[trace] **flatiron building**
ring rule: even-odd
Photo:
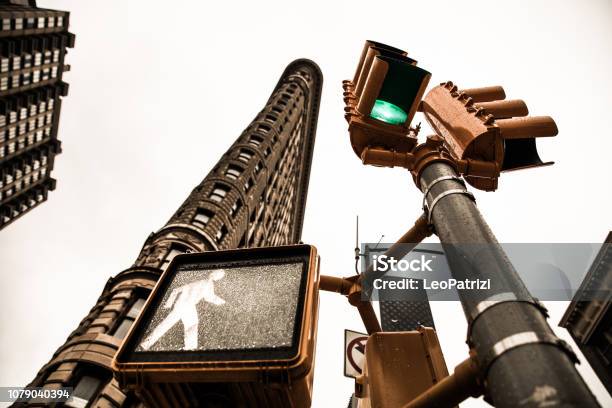
[[[133,266],[119,273],[108,281],[97,302],[48,363],[43,366],[29,386],[49,388],[74,387],[73,398],[64,406],[79,407],[133,407],[142,406],[136,395],[120,389],[112,374],[111,361],[157,280],[175,255],[182,253],[245,247],[270,246],[299,243],[301,234],[317,121],[322,82],[322,75],[316,64],[307,60],[296,60],[286,68],[267,103],[200,184],[196,187],[163,227],[147,238]]]

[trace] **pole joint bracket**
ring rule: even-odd
[[[486,378],[488,371],[494,362],[506,353],[521,346],[539,344],[546,344],[560,348],[568,357],[573,364],[579,363],[577,356],[566,342],[552,334],[546,333],[537,333],[533,331],[526,331],[510,335],[496,342],[491,349],[482,356],[476,355],[481,369],[481,374],[482,378]]]

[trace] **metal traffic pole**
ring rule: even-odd
[[[423,192],[429,219],[443,246],[453,278],[460,280],[491,280],[491,289],[458,293],[468,321],[468,343],[475,354],[485,386],[485,396],[495,407],[599,407],[597,401],[575,368],[576,357],[566,344],[556,337],[546,321],[546,311],[530,294],[477,208],[473,198],[453,168],[446,163],[434,162],[423,168],[420,179],[420,187]]]
[[[320,279],[320,289],[322,290],[340,293],[348,297],[350,303],[357,308],[368,334],[371,334],[382,331],[382,329],[370,300],[369,299],[372,287],[371,283],[375,278],[383,276],[384,273],[374,271],[372,265],[369,265],[363,274],[354,276],[350,278],[342,278],[322,275]],[[402,258],[424,239],[432,234],[431,228],[429,228],[426,217],[422,215],[417,219],[412,227],[394,244],[384,253],[389,257]],[[367,281],[370,285],[362,285]]]
[[[480,190],[492,191],[496,189],[501,171],[522,169],[553,164],[541,161],[536,148],[536,138],[556,136],[558,130],[552,117],[530,117],[526,104],[520,100],[505,100],[505,92],[501,86],[461,89],[449,81],[434,87],[425,95],[431,74],[422,68],[401,49],[366,40],[354,79],[343,82],[345,110],[352,149],[364,164],[388,167],[402,167],[409,170],[423,193],[428,227],[432,225],[442,244],[454,279],[490,282],[490,288],[458,292],[468,321],[468,343],[478,368],[479,381],[484,385],[485,398],[498,407],[598,407],[597,401],[575,368],[576,357],[565,343],[556,337],[546,321],[546,311],[530,294],[476,207],[473,196],[466,190],[464,180]],[[409,127],[417,110],[422,112],[436,135],[419,145],[418,128]],[[427,400],[445,395],[454,382],[450,380],[431,391]]]

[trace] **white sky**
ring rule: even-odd
[[[612,3],[607,1],[407,2],[312,1],[304,2],[187,2],[39,0],[41,6],[71,11],[71,31],[77,35],[76,47],[67,58],[73,69],[65,75],[71,91],[63,103],[59,136],[64,146],[53,173],[59,184],[48,201],[0,233],[0,386],[26,385],[93,306],[108,278],[132,264],[148,234],[162,225],[263,106],[285,66],[294,59],[307,56],[320,65],[325,79],[303,236],[303,241],[317,246],[322,259],[321,273],[346,276],[353,272],[354,216],[360,214],[362,241],[394,240],[403,234],[419,214],[421,196],[404,170],[363,167],[350,148],[341,95],[341,81],[352,76],[365,38],[403,48],[433,75],[431,85],[451,79],[462,88],[503,84],[509,98],[524,98],[533,115],[552,115],[558,123],[560,136],[540,143],[542,158],[556,160],[556,166],[503,175],[497,193],[475,192],[480,209],[501,242],[601,242],[612,227],[610,182],[612,138],[608,130],[612,91]],[[354,384],[343,376],[343,329],[363,330],[357,314],[340,295],[321,293],[314,395],[314,407],[345,406]],[[432,305],[449,371],[467,356],[465,320],[458,302]],[[604,406],[612,406],[612,400],[585,362],[579,368]],[[551,324],[555,328],[567,304],[551,304]],[[478,407],[487,405],[481,400],[471,400],[461,406]],[[563,339],[570,340],[565,330],[556,330]]]

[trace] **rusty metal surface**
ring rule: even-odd
[[[394,408],[401,407],[428,389],[435,383],[448,375],[445,362],[434,330],[429,328],[425,328],[415,331],[388,333],[384,332],[371,335],[366,344],[364,374],[364,382],[367,386],[362,396],[365,406],[381,408]]]
[[[415,330],[421,326],[435,328],[434,320],[429,305],[426,292],[423,290],[424,301],[379,301],[381,320],[382,330],[386,332],[395,331],[406,331]]]
[[[455,161],[490,163],[491,167],[479,166],[487,171],[477,173],[471,170],[469,165],[462,169],[460,165],[458,170],[464,174],[466,181],[476,188],[489,191],[496,189],[501,171],[522,169],[552,164],[542,162],[537,152],[535,138],[554,136],[559,132],[553,119],[547,116],[527,117],[528,111],[526,104],[520,100],[505,100],[505,93],[500,86],[468,89],[461,90],[451,82],[446,82],[430,90],[420,105],[426,119],[438,135],[442,136],[445,145]]]

